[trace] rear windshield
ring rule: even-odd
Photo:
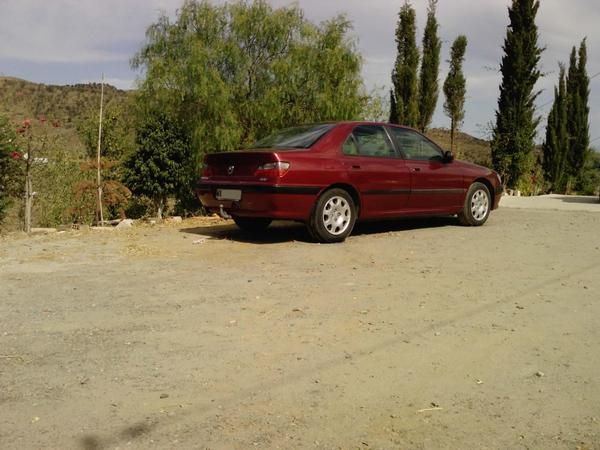
[[[292,149],[306,149],[312,146],[329,131],[335,126],[332,124],[322,124],[318,125],[309,125],[290,128],[278,131],[258,141],[253,147],[254,149],[263,148]]]

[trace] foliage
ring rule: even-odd
[[[572,49],[568,72],[565,76],[565,67],[561,63],[559,85],[555,92],[554,104],[548,118],[544,148],[544,170],[551,189],[556,192],[569,192],[573,189],[578,191],[590,190],[583,185],[588,183],[589,177],[589,168],[585,163],[591,156],[589,130],[589,80],[586,69],[587,59],[586,42],[584,38],[579,48],[579,55],[576,46]],[[584,171],[588,168],[587,173],[584,178]]]
[[[396,33],[397,56],[392,75],[392,80],[394,88],[394,97],[397,115],[389,118],[391,123],[400,124],[417,128],[419,120],[418,93],[418,80],[417,73],[420,57],[416,42],[416,14],[414,8],[407,0],[400,10]]]
[[[451,120],[451,150],[454,151],[454,136],[456,132],[461,126],[465,115],[464,108],[466,92],[466,82],[462,68],[465,56],[467,44],[467,37],[461,34],[454,42],[451,48],[450,70],[444,83],[443,89],[446,99],[444,106],[444,110],[446,114]]]
[[[189,138],[182,123],[161,112],[156,112],[147,116],[138,131],[136,140],[137,150],[124,162],[124,179],[127,186],[137,195],[145,195],[153,200],[160,219],[168,196],[183,192],[191,188],[194,177],[191,146]]]
[[[131,154],[135,147],[135,117],[133,113],[133,107],[131,100],[126,99],[113,99],[108,101],[104,107],[103,116],[102,129],[101,156],[110,160],[120,161],[130,154]],[[85,118],[78,127],[78,132],[83,142],[87,156],[95,159],[97,154],[98,135],[99,127],[99,101],[98,105],[86,112]]]
[[[440,61],[440,55],[442,43],[438,35],[438,23],[436,17],[437,0],[429,0],[429,6],[426,25],[422,45],[422,60],[419,79],[418,101],[419,111],[419,129],[424,133],[430,124],[437,105],[439,93],[439,85],[438,81]]]
[[[492,142],[492,153],[493,165],[507,185],[516,186],[521,178],[530,175],[536,161],[534,153],[536,130],[540,119],[535,116],[535,100],[540,92],[534,92],[534,88],[541,74],[538,67],[543,49],[538,44],[538,29],[535,21],[539,6],[539,0],[513,0],[509,10],[510,23],[503,46],[504,54],[500,67],[502,78]]]
[[[97,200],[98,186],[96,177],[97,169],[97,161],[89,160],[79,164],[81,178],[71,184],[72,199],[70,203],[71,207],[67,210],[70,219],[77,223],[91,224],[98,219],[98,204]],[[125,211],[131,198],[131,191],[117,179],[118,162],[101,159],[100,166],[102,173],[101,181],[103,214],[103,218],[125,218]]]
[[[566,88],[568,99],[567,128],[569,142],[568,159],[568,175],[570,179],[569,185],[576,183],[575,189],[579,189],[582,174],[588,157],[590,153],[589,116],[589,107],[590,81],[586,71],[587,59],[586,39],[580,43],[579,53],[574,46],[571,55]]]
[[[25,119],[17,130],[16,149],[19,157],[21,178],[19,189],[19,196],[24,199],[22,214],[26,232],[33,226],[54,226],[64,222],[68,215],[67,211],[72,200],[71,185],[80,179],[79,158],[74,158],[63,140],[64,136],[56,131],[61,127],[56,121],[43,118],[36,120]]]
[[[97,113],[100,100],[100,84],[95,83],[64,86],[57,86],[34,83],[19,79],[0,76],[0,115],[4,115],[13,123],[19,123],[28,118],[52,118],[54,122],[61,125],[55,131],[61,135],[61,140],[74,156],[78,156],[84,153],[84,141],[78,132],[93,110],[97,129]],[[105,85],[105,99],[107,105],[118,104],[129,105],[130,93],[115,88],[109,85]]]
[[[586,161],[580,176],[577,189],[579,194],[586,195],[599,195],[600,183],[600,153],[594,151],[590,151],[589,155],[586,159]]]
[[[0,225],[6,214],[8,209],[13,202],[16,191],[16,181],[18,177],[18,166],[16,160],[17,154],[15,151],[15,145],[16,135],[13,128],[5,117],[0,116]]]
[[[158,109],[180,121],[196,150],[195,166],[204,153],[231,150],[246,146],[275,129],[302,123],[359,118],[363,106],[361,70],[361,58],[357,52],[355,41],[350,35],[351,25],[344,17],[340,16],[316,26],[306,20],[297,5],[274,10],[266,0],[240,1],[216,6],[205,0],[186,0],[173,23],[165,14],[147,30],[147,42],[132,61],[133,66],[143,70],[146,78],[141,82],[138,102],[142,115]]]
[[[89,176],[80,166],[86,154],[95,154],[98,128],[98,110],[100,99],[100,84],[85,84],[69,86],[53,86],[33,83],[13,78],[0,77],[0,113],[4,113],[12,123],[30,122],[32,137],[31,143],[34,154],[44,147],[42,140],[47,141],[41,157],[49,162],[34,164],[31,171],[33,185],[32,210],[33,226],[55,226],[71,218],[72,211],[76,207],[74,186]],[[103,152],[114,158],[132,151],[135,132],[132,95],[105,84],[105,97],[106,111],[103,129]],[[19,150],[22,155],[26,154],[28,144],[25,134],[20,134],[18,140]],[[107,180],[118,181],[118,165],[103,174]],[[18,195],[22,197],[26,174],[20,173]],[[20,213],[13,207],[10,214],[11,220],[19,214],[23,220],[24,210],[22,205]],[[27,160],[21,158],[18,170],[24,173]]]
[[[45,153],[48,157],[48,162],[42,166],[38,167],[35,173],[34,184],[36,193],[33,204],[33,224],[44,227],[51,227],[69,222],[71,218],[70,209],[74,201],[74,194],[72,188],[83,176],[80,167],[80,160],[72,158],[69,151],[59,144],[52,144]]]
[[[364,103],[363,110],[361,116],[363,120],[378,122],[384,122],[388,120],[390,107],[388,98],[384,87],[379,87],[371,90]]]
[[[551,191],[558,192],[564,192],[566,187],[568,173],[567,173],[569,141],[567,126],[569,101],[566,89],[566,77],[564,64],[560,64],[559,84],[554,90],[554,102],[548,117],[546,132],[546,137],[543,146],[543,165],[545,178]]]

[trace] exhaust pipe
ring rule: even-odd
[[[221,203],[219,206],[219,214],[221,218],[228,220],[232,219],[232,218],[228,213],[224,211],[223,206]]]

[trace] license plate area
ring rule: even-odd
[[[242,191],[235,189],[217,189],[216,191],[215,198],[218,200],[231,201],[235,201],[237,202],[241,200],[242,196]]]

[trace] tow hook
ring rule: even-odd
[[[224,211],[223,206],[221,203],[219,206],[219,215],[224,219],[229,220],[233,218],[229,215],[229,214]]]

